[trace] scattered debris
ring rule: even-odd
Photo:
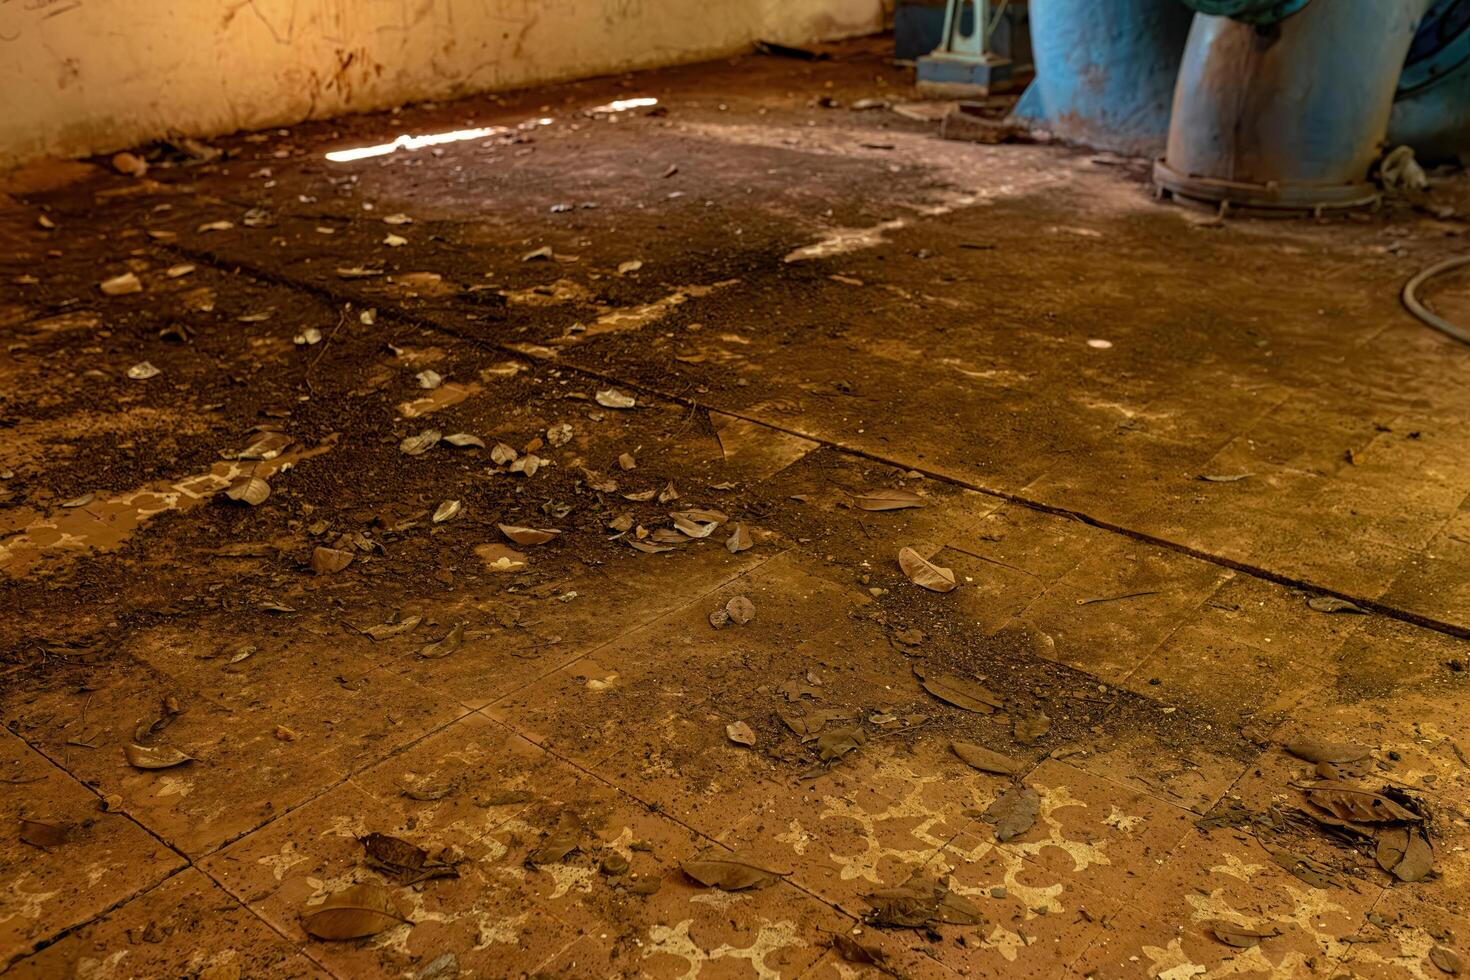
[[[557,529],[528,527],[503,524],[497,525],[502,534],[513,543],[524,546],[532,546],[546,543],[560,535],[561,531]]]
[[[1280,935],[1279,929],[1268,932],[1259,931],[1228,923],[1215,923],[1210,926],[1210,932],[1217,940],[1226,945],[1244,950],[1258,945],[1263,941]]]
[[[463,510],[461,502],[457,500],[446,500],[437,507],[431,518],[431,522],[437,524],[444,523],[457,517]]]

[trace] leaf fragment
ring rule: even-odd
[[[1433,868],[1434,857],[1432,847],[1419,828],[1404,826],[1391,826],[1382,830],[1378,838],[1375,853],[1375,859],[1380,867],[1392,874],[1400,881],[1415,882],[1423,879]]]
[[[446,500],[437,507],[431,518],[431,522],[437,524],[446,522],[455,518],[462,512],[462,503],[458,500]]]
[[[909,547],[903,547],[898,554],[898,562],[905,575],[915,584],[931,591],[946,593],[957,587],[954,572],[950,569],[936,565],[924,558],[916,551]]]
[[[143,285],[136,275],[130,271],[105,280],[99,284],[99,288],[102,293],[109,296],[118,296],[138,293],[143,291]]]
[[[354,885],[328,896],[321,904],[304,907],[301,915],[303,927],[308,934],[319,939],[337,941],[364,938],[409,921],[401,914],[389,890],[377,884],[366,883]]]

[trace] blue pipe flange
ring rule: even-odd
[[[1310,0],[1182,0],[1186,5],[1195,11],[1209,15],[1228,17],[1235,20],[1256,25],[1267,25],[1279,22],[1304,8]]]

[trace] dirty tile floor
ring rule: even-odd
[[[1396,292],[1409,273],[1462,247],[1470,180],[1446,175],[1425,202],[1317,221],[1231,221],[1151,199],[1145,164],[1061,146],[943,142],[877,41],[834,46],[825,62],[756,57],[223,138],[217,160],[155,146],[147,175],[124,178],[96,160],[12,174],[0,194],[0,717],[0,966],[7,977],[1163,977],[1440,977],[1470,959],[1470,355],[1403,314]],[[470,127],[492,129],[474,139],[334,163],[324,153]],[[1324,780],[1411,819],[1323,819]],[[953,591],[923,590],[899,566],[901,548],[950,571]],[[705,887],[709,861],[742,861],[759,888]],[[377,910],[342,916],[361,938],[319,939],[343,893]],[[967,764],[954,745],[1004,754],[1011,776]],[[1430,848],[1429,870],[1395,862],[1409,839]],[[371,834],[407,841],[386,864]],[[878,490],[917,506],[876,510]]]

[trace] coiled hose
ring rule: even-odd
[[[1463,255],[1444,260],[1428,267],[1411,278],[1404,286],[1401,296],[1403,304],[1411,313],[1430,326],[1463,343],[1470,344],[1470,331],[1446,320],[1430,310],[1419,301],[1417,294],[1419,287],[1430,278],[1463,266],[1470,265],[1470,255]]]

